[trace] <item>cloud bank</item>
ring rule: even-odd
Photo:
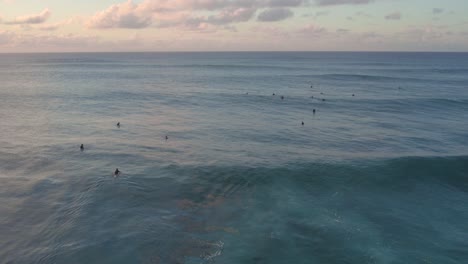
[[[12,50],[76,50],[115,51],[200,50],[289,50],[369,50],[410,47],[414,50],[418,47],[430,47],[431,43],[444,47],[463,47],[457,50],[465,50],[468,45],[468,36],[466,32],[466,19],[454,14],[449,6],[442,8],[429,6],[425,11],[404,9],[395,2],[394,11],[377,7],[365,6],[386,1],[368,0],[112,0],[113,4],[85,15],[77,13],[67,20],[51,20],[51,11],[47,8],[35,14],[5,17],[5,11],[1,10],[3,21],[0,25],[0,52]],[[415,20],[415,11],[425,16],[425,20]],[[47,6],[56,14],[61,10],[53,6]],[[407,14],[405,21],[399,22]],[[393,23],[390,31],[387,26]],[[405,10],[404,15],[398,10]]]
[[[151,24],[152,18],[152,13],[147,10],[140,5],[135,4],[131,1],[129,1],[124,3],[113,5],[103,11],[96,13],[89,21],[87,25],[92,28],[142,28],[147,27]]]
[[[324,6],[341,5],[357,5],[368,4],[374,2],[374,0],[316,0],[316,4],[320,6]]]
[[[225,25],[233,23],[245,22],[251,20],[257,12],[261,12],[257,20],[271,22],[284,20],[293,16],[293,12],[289,8],[304,6],[309,1],[305,0],[145,0],[140,3],[135,3],[131,0],[123,3],[113,5],[108,8],[93,15],[88,21],[87,26],[91,28],[101,29],[118,28],[144,28],[153,26],[158,27],[176,27],[195,28],[201,25]]]
[[[41,13],[37,14],[26,15],[17,17],[14,19],[10,21],[4,22],[7,24],[40,24],[46,22],[49,18],[51,14],[51,12],[46,7]]]
[[[294,14],[291,8],[295,8],[307,6],[311,4],[318,6],[355,5],[362,5],[374,2],[374,0],[144,0],[138,3],[129,0],[126,2],[115,4],[102,11],[96,13],[88,20],[87,24],[88,28],[101,29],[123,28],[130,29],[140,29],[150,27],[176,27],[194,29],[209,26],[227,25],[233,23],[247,22],[253,18],[258,12],[257,21],[264,22],[275,22],[292,18]]]

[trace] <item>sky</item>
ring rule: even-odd
[[[462,0],[98,0],[0,0],[0,52],[62,52],[137,51],[468,51],[468,0]]]

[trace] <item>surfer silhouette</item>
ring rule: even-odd
[[[117,167],[114,173],[114,176],[119,176],[121,172],[120,172],[118,168]]]
[[[119,128],[120,128],[120,122],[118,122],[116,126]]]
[[[84,150],[84,146],[85,145],[81,144],[80,149],[82,152]]]

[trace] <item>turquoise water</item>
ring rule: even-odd
[[[0,263],[468,263],[468,53],[91,53],[87,54],[0,54],[0,220]],[[123,172],[119,177],[112,177],[116,167]]]

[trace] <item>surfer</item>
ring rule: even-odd
[[[316,109],[313,109],[313,114],[317,113],[316,112]]]
[[[165,138],[166,142],[168,140],[168,136],[166,134]]]
[[[84,146],[85,145],[81,144],[80,149],[82,152],[84,150]]]
[[[120,122],[118,122],[116,126],[119,128],[120,128]]]
[[[302,121],[301,125],[302,123],[302,126],[304,126],[304,122]]]
[[[114,173],[114,176],[119,176],[121,172],[120,172],[118,168],[117,167]]]

